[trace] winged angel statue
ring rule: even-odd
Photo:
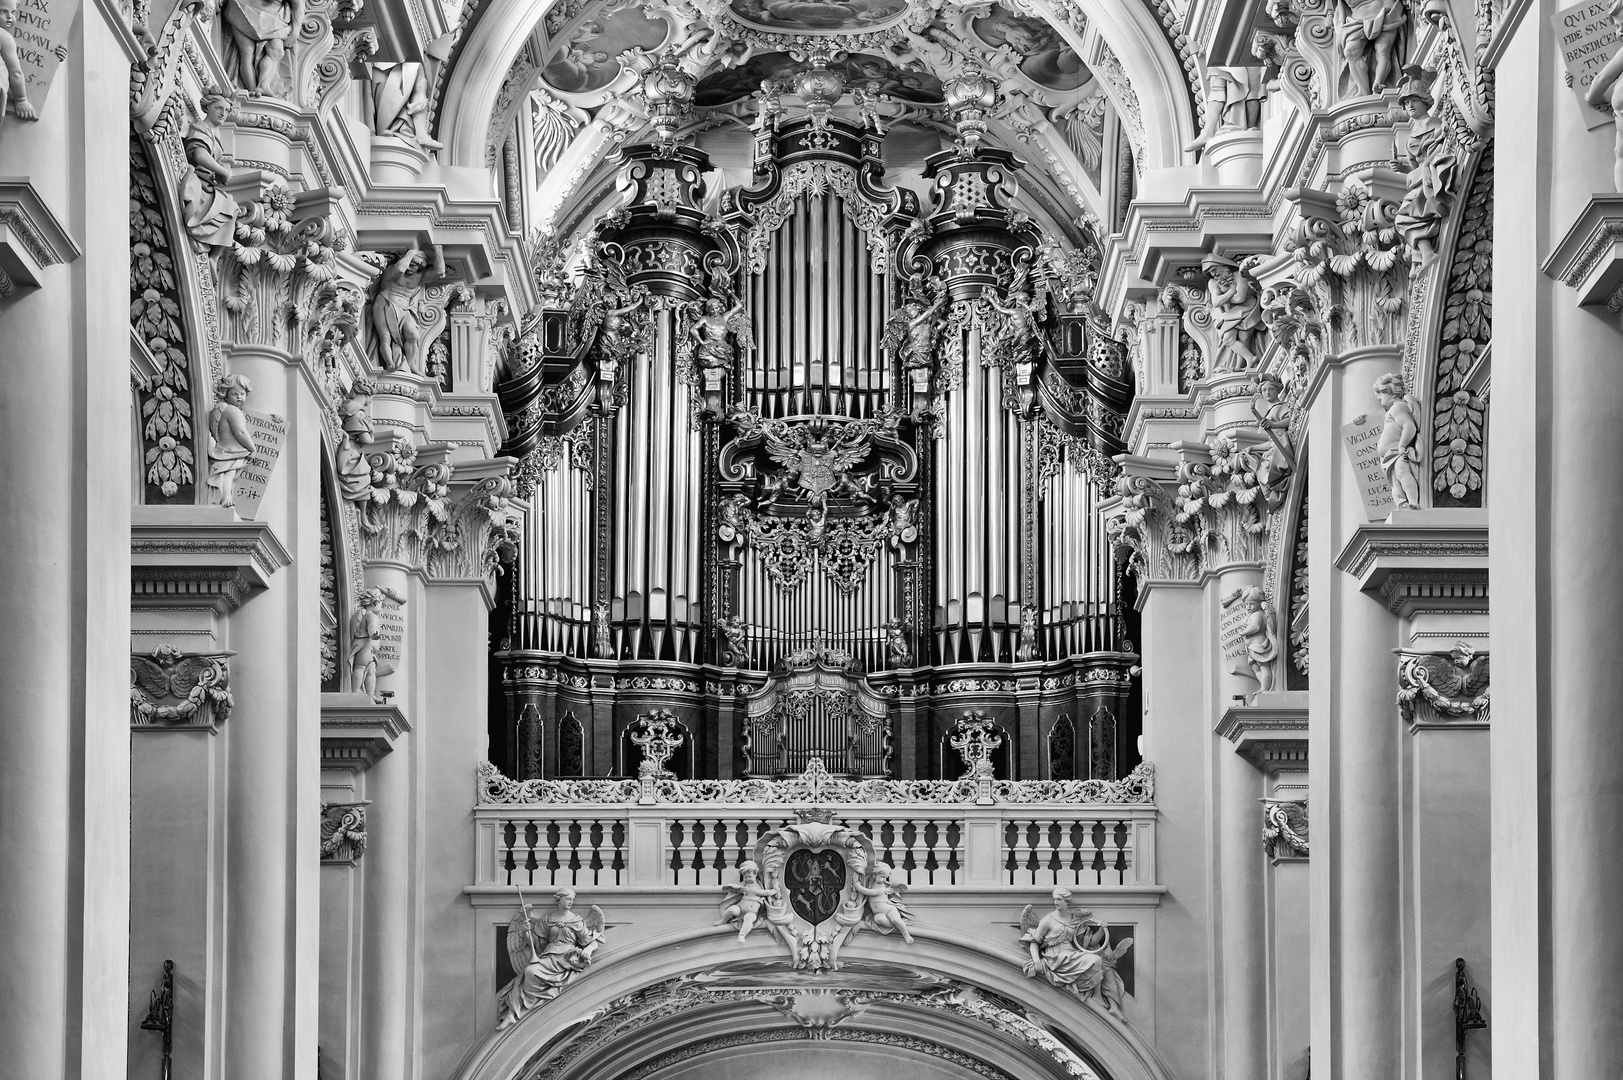
[[[1021,918],[1021,942],[1029,948],[1030,960],[1022,966],[1026,977],[1042,977],[1055,986],[1075,993],[1084,1000],[1102,1000],[1107,1011],[1122,1019],[1121,1002],[1125,992],[1123,981],[1115,969],[1118,960],[1133,944],[1131,937],[1111,947],[1107,927],[1093,918],[1087,909],[1071,909],[1071,891],[1060,887],[1052,892],[1054,909],[1038,918],[1033,905],[1025,906]]]
[[[516,975],[498,994],[499,1029],[513,1025],[538,1006],[554,998],[575,975],[589,966],[604,937],[605,921],[601,907],[590,905],[585,916],[573,911],[576,894],[570,887],[554,892],[554,909],[538,919],[533,916],[531,904],[521,902],[521,910],[510,921],[506,940],[509,960]]]

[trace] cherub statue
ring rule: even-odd
[[[1213,365],[1214,372],[1251,369],[1259,363],[1261,338],[1264,330],[1259,287],[1250,272],[1251,259],[1241,263],[1217,254],[1208,254],[1201,264],[1208,273],[1207,293],[1219,337]]]
[[[881,343],[882,351],[898,355],[904,370],[927,369],[934,367],[936,339],[947,324],[942,315],[947,303],[947,290],[937,282],[934,301],[927,301],[925,296],[917,294],[909,297],[891,317],[886,326]]]
[[[384,268],[378,280],[377,292],[372,304],[372,319],[377,359],[384,369],[393,372],[406,370],[422,375],[421,334],[413,308],[426,285],[447,277],[447,272],[441,245],[432,246],[432,259],[415,245]]]
[[[1056,888],[1052,893],[1054,909],[1038,918],[1032,904],[1024,907],[1021,918],[1021,942],[1027,945],[1030,958],[1022,967],[1026,977],[1042,977],[1056,987],[1069,990],[1085,1000],[1102,996],[1108,1010],[1119,1018],[1124,987],[1114,969],[1116,962],[1132,944],[1132,938],[1111,949],[1108,942],[1108,928],[1092,919],[1089,910],[1072,911],[1070,904],[1072,894],[1067,888]]]
[[[4,66],[4,78],[0,80],[0,116],[4,115],[8,107],[19,120],[37,121],[38,112],[27,96],[26,74],[20,61],[15,35],[18,18],[18,0],[0,0],[0,66]]]
[[[1289,434],[1290,421],[1289,406],[1283,399],[1283,381],[1272,372],[1260,372],[1254,381],[1255,392],[1250,406],[1260,429],[1268,436],[1277,454],[1271,472],[1277,477],[1284,477],[1294,468],[1295,450]]]
[[[1201,150],[1220,132],[1253,130],[1260,126],[1262,106],[1268,95],[1262,67],[1212,66],[1207,69],[1205,88],[1205,117],[1201,132],[1184,150],[1193,152]]]
[[[1406,174],[1406,192],[1395,214],[1395,221],[1412,251],[1415,274],[1422,272],[1438,258],[1437,242],[1443,225],[1454,205],[1454,187],[1458,170],[1458,158],[1450,146],[1445,124],[1430,113],[1434,100],[1429,91],[1429,79],[1421,69],[1413,67],[1403,84],[1400,101],[1411,119],[1407,150],[1410,167]]]
[[[704,301],[703,312],[695,318],[689,330],[689,336],[695,341],[694,355],[703,369],[726,371],[732,369],[739,347],[747,352],[754,348],[752,325],[741,298],[728,309],[723,299],[713,295]]]
[[[1387,473],[1396,506],[1403,509],[1418,509],[1420,505],[1419,484],[1414,465],[1421,459],[1417,445],[1418,427],[1412,400],[1408,397],[1403,375],[1393,372],[1381,376],[1376,382],[1374,389],[1385,412],[1385,425],[1377,446],[1378,459]]]
[[[1238,589],[1220,601],[1225,611],[1237,602],[1242,602],[1247,615],[1240,631],[1246,647],[1246,661],[1262,693],[1273,689],[1273,666],[1278,654],[1278,639],[1276,615],[1260,585],[1242,589]]]
[[[249,379],[241,375],[232,375],[220,380],[216,387],[216,399],[210,414],[209,471],[207,481],[211,504],[233,508],[237,474],[255,450],[243,405],[252,389]]]
[[[1410,13],[1407,0],[1350,0],[1347,14],[1339,29],[1339,37],[1354,96],[1363,96],[1375,93],[1395,84],[1404,62],[1410,30]]]
[[[731,657],[731,664],[736,667],[748,662],[748,628],[741,615],[729,615],[718,620],[718,627],[721,631]]]
[[[1585,92],[1585,101],[1593,106],[1609,104],[1614,115],[1623,117],[1623,76],[1623,39],[1620,39],[1619,48],[1595,76]],[[1614,186],[1619,193],[1623,193],[1623,122],[1617,122],[1614,146]],[[1623,27],[1623,0],[1613,0],[1605,16],[1618,27]]]
[[[386,700],[377,691],[377,678],[393,674],[396,669],[394,665],[380,663],[378,655],[383,634],[383,622],[379,609],[386,597],[401,606],[406,602],[403,596],[391,589],[380,587],[364,589],[356,598],[356,612],[351,616],[349,657],[352,691],[364,694],[380,705]]]
[[[304,0],[224,0],[222,15],[227,73],[243,88],[256,95],[286,95],[289,91],[281,69],[304,15]]]
[[[912,652],[908,639],[905,621],[898,617],[886,623],[886,648],[887,656],[892,666],[900,668],[910,667],[912,658]]]
[[[743,943],[751,931],[756,928],[762,905],[774,897],[776,890],[767,887],[761,883],[759,866],[752,860],[746,860],[740,866],[740,884],[724,886],[724,896],[717,925],[736,922],[739,926],[738,941]]]
[[[588,967],[604,938],[605,920],[601,908],[591,904],[585,917],[573,911],[576,896],[575,889],[565,887],[554,893],[554,909],[538,920],[533,917],[531,905],[521,902],[521,910],[509,923],[507,941],[509,960],[516,975],[498,992],[499,1016],[497,1027],[502,1030],[519,1021],[533,1009],[557,996],[572,977]]]
[[[889,880],[893,870],[886,862],[874,862],[869,875],[870,884],[864,885],[860,880],[853,882],[853,888],[868,900],[869,921],[875,929],[882,933],[898,932],[909,945],[914,942],[907,925],[912,916],[900,899],[907,888],[906,884],[893,883]]]
[[[378,136],[395,135],[426,150],[438,150],[444,145],[428,134],[429,115],[428,88],[423,64],[416,62],[388,62],[367,64],[367,74],[371,92],[371,130]]]
[[[236,102],[228,95],[215,90],[203,95],[200,104],[201,116],[191,123],[183,139],[188,165],[180,180],[180,197],[188,233],[199,250],[231,247],[235,238],[235,229],[239,208],[237,200],[223,189],[231,177],[231,170],[222,160],[225,156],[218,129],[232,116]]]

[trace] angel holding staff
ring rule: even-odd
[[[508,1028],[541,1004],[557,996],[572,977],[588,967],[603,938],[605,922],[601,908],[591,904],[585,917],[573,911],[576,890],[566,887],[554,893],[554,909],[537,920],[520,892],[521,911],[508,923],[507,952],[516,976],[497,993],[500,1013],[497,1028]]]

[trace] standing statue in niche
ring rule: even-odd
[[[405,598],[393,590],[377,587],[363,590],[356,598],[356,610],[351,619],[349,660],[352,692],[364,694],[379,705],[386,701],[378,692],[377,679],[394,673],[396,665],[383,663],[379,659],[383,634],[383,620],[379,610],[385,598],[403,606]]]
[[[1623,38],[1618,49],[1595,76],[1585,92],[1585,101],[1593,106],[1609,105],[1614,116],[1623,118]],[[1617,192],[1623,193],[1623,119],[1615,123],[1614,157],[1614,186]],[[1623,0],[1614,0],[1605,14],[1614,23],[1623,29]]]
[[[200,102],[201,116],[191,123],[183,140],[189,168],[181,175],[180,196],[187,230],[198,249],[227,248],[233,246],[239,206],[235,198],[223,190],[231,176],[230,168],[222,162],[225,156],[219,132],[220,127],[229,120],[235,109],[235,102],[230,96],[217,91],[204,94]]]
[[[432,246],[432,266],[428,255],[414,246],[382,269],[372,307],[372,319],[377,359],[386,370],[396,372],[405,370],[419,375],[423,374],[420,352],[422,334],[413,309],[427,284],[444,279],[447,273],[441,245]]]
[[[18,18],[18,0],[0,0],[0,64],[4,69],[4,77],[0,79],[0,117],[6,113],[8,107],[19,120],[37,121],[38,112],[27,97],[26,75],[19,58],[15,34]]]
[[[428,134],[429,112],[428,89],[423,64],[416,62],[369,63],[367,71],[371,94],[371,131],[378,136],[397,136],[426,150],[440,150],[444,145]]]
[[[210,414],[209,470],[207,484],[212,505],[233,507],[237,474],[253,453],[254,446],[246,415],[242,408],[252,388],[248,379],[241,375],[233,375],[220,380],[216,387],[216,400]]]
[[[576,895],[573,888],[563,888],[554,893],[554,909],[536,920],[531,905],[522,902],[520,912],[508,923],[507,952],[516,976],[498,992],[499,1016],[497,1030],[509,1028],[538,1006],[557,996],[571,979],[590,964],[604,937],[605,925],[602,909],[591,904],[585,917],[573,911]]]
[[[1419,68],[1412,68],[1410,77],[1405,80],[1400,100],[1411,120],[1407,151],[1410,166],[1406,176],[1406,192],[1395,214],[1395,221],[1411,250],[1416,274],[1422,272],[1437,259],[1439,234],[1455,202],[1454,189],[1458,173],[1458,156],[1452,151],[1445,124],[1430,113],[1434,100],[1429,91],[1429,79]]]
[[[304,0],[224,0],[222,14],[224,41],[224,58],[228,74],[242,87],[252,94],[270,96],[287,95],[291,89],[282,70],[284,61],[290,59],[294,36],[303,22]]]
[[[754,348],[752,328],[741,299],[728,308],[723,299],[713,296],[704,302],[702,313],[695,318],[688,334],[695,340],[694,354],[701,367],[708,371],[729,371],[733,366],[739,347],[746,352]]]
[[[1412,400],[1408,396],[1404,378],[1398,373],[1386,373],[1376,381],[1374,389],[1385,412],[1385,425],[1377,446],[1378,459],[1387,473],[1396,506],[1401,509],[1420,509],[1419,483],[1414,466],[1421,459],[1417,444],[1418,426]]]
[[[1409,33],[1410,12],[1406,0],[1353,0],[1348,5],[1348,14],[1339,28],[1339,38],[1354,96],[1367,96],[1395,85],[1405,60]]]
[[[1201,150],[1220,133],[1253,130],[1260,126],[1262,107],[1268,94],[1262,68],[1230,66],[1212,66],[1207,69],[1204,124],[1200,133],[1184,150],[1191,152]]]
[[[1095,920],[1087,909],[1072,910],[1070,889],[1056,888],[1052,894],[1054,909],[1038,918],[1032,904],[1024,907],[1021,918],[1021,942],[1028,947],[1030,959],[1022,966],[1026,977],[1042,977],[1055,986],[1074,993],[1085,1000],[1102,999],[1107,1010],[1118,1018],[1122,1018],[1121,1003],[1125,990],[1120,976],[1115,970],[1116,963],[1132,944],[1130,937],[1113,947],[1109,943],[1108,928]]]
[[[1258,681],[1261,693],[1273,690],[1273,668],[1279,652],[1276,616],[1263,588],[1256,586],[1238,589],[1220,601],[1225,611],[1237,602],[1242,603],[1246,614],[1240,635],[1245,644],[1245,660],[1252,676]]]
[[[1213,366],[1213,372],[1252,370],[1260,361],[1260,347],[1264,328],[1259,286],[1251,274],[1254,257],[1240,262],[1215,254],[1205,256],[1201,266],[1208,272],[1207,296],[1219,336]]]

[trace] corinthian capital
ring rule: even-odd
[[[488,578],[503,564],[510,561],[520,539],[519,515],[511,499],[513,484],[505,475],[482,479],[450,507],[447,517],[431,526],[426,562],[429,575],[438,578]]]
[[[1107,531],[1114,543],[1128,552],[1128,565],[1142,583],[1154,579],[1193,580],[1200,571],[1202,559],[1201,536],[1191,525],[1182,508],[1159,482],[1147,476],[1124,472],[1117,480],[1116,492],[1120,500],[1106,521]]]

